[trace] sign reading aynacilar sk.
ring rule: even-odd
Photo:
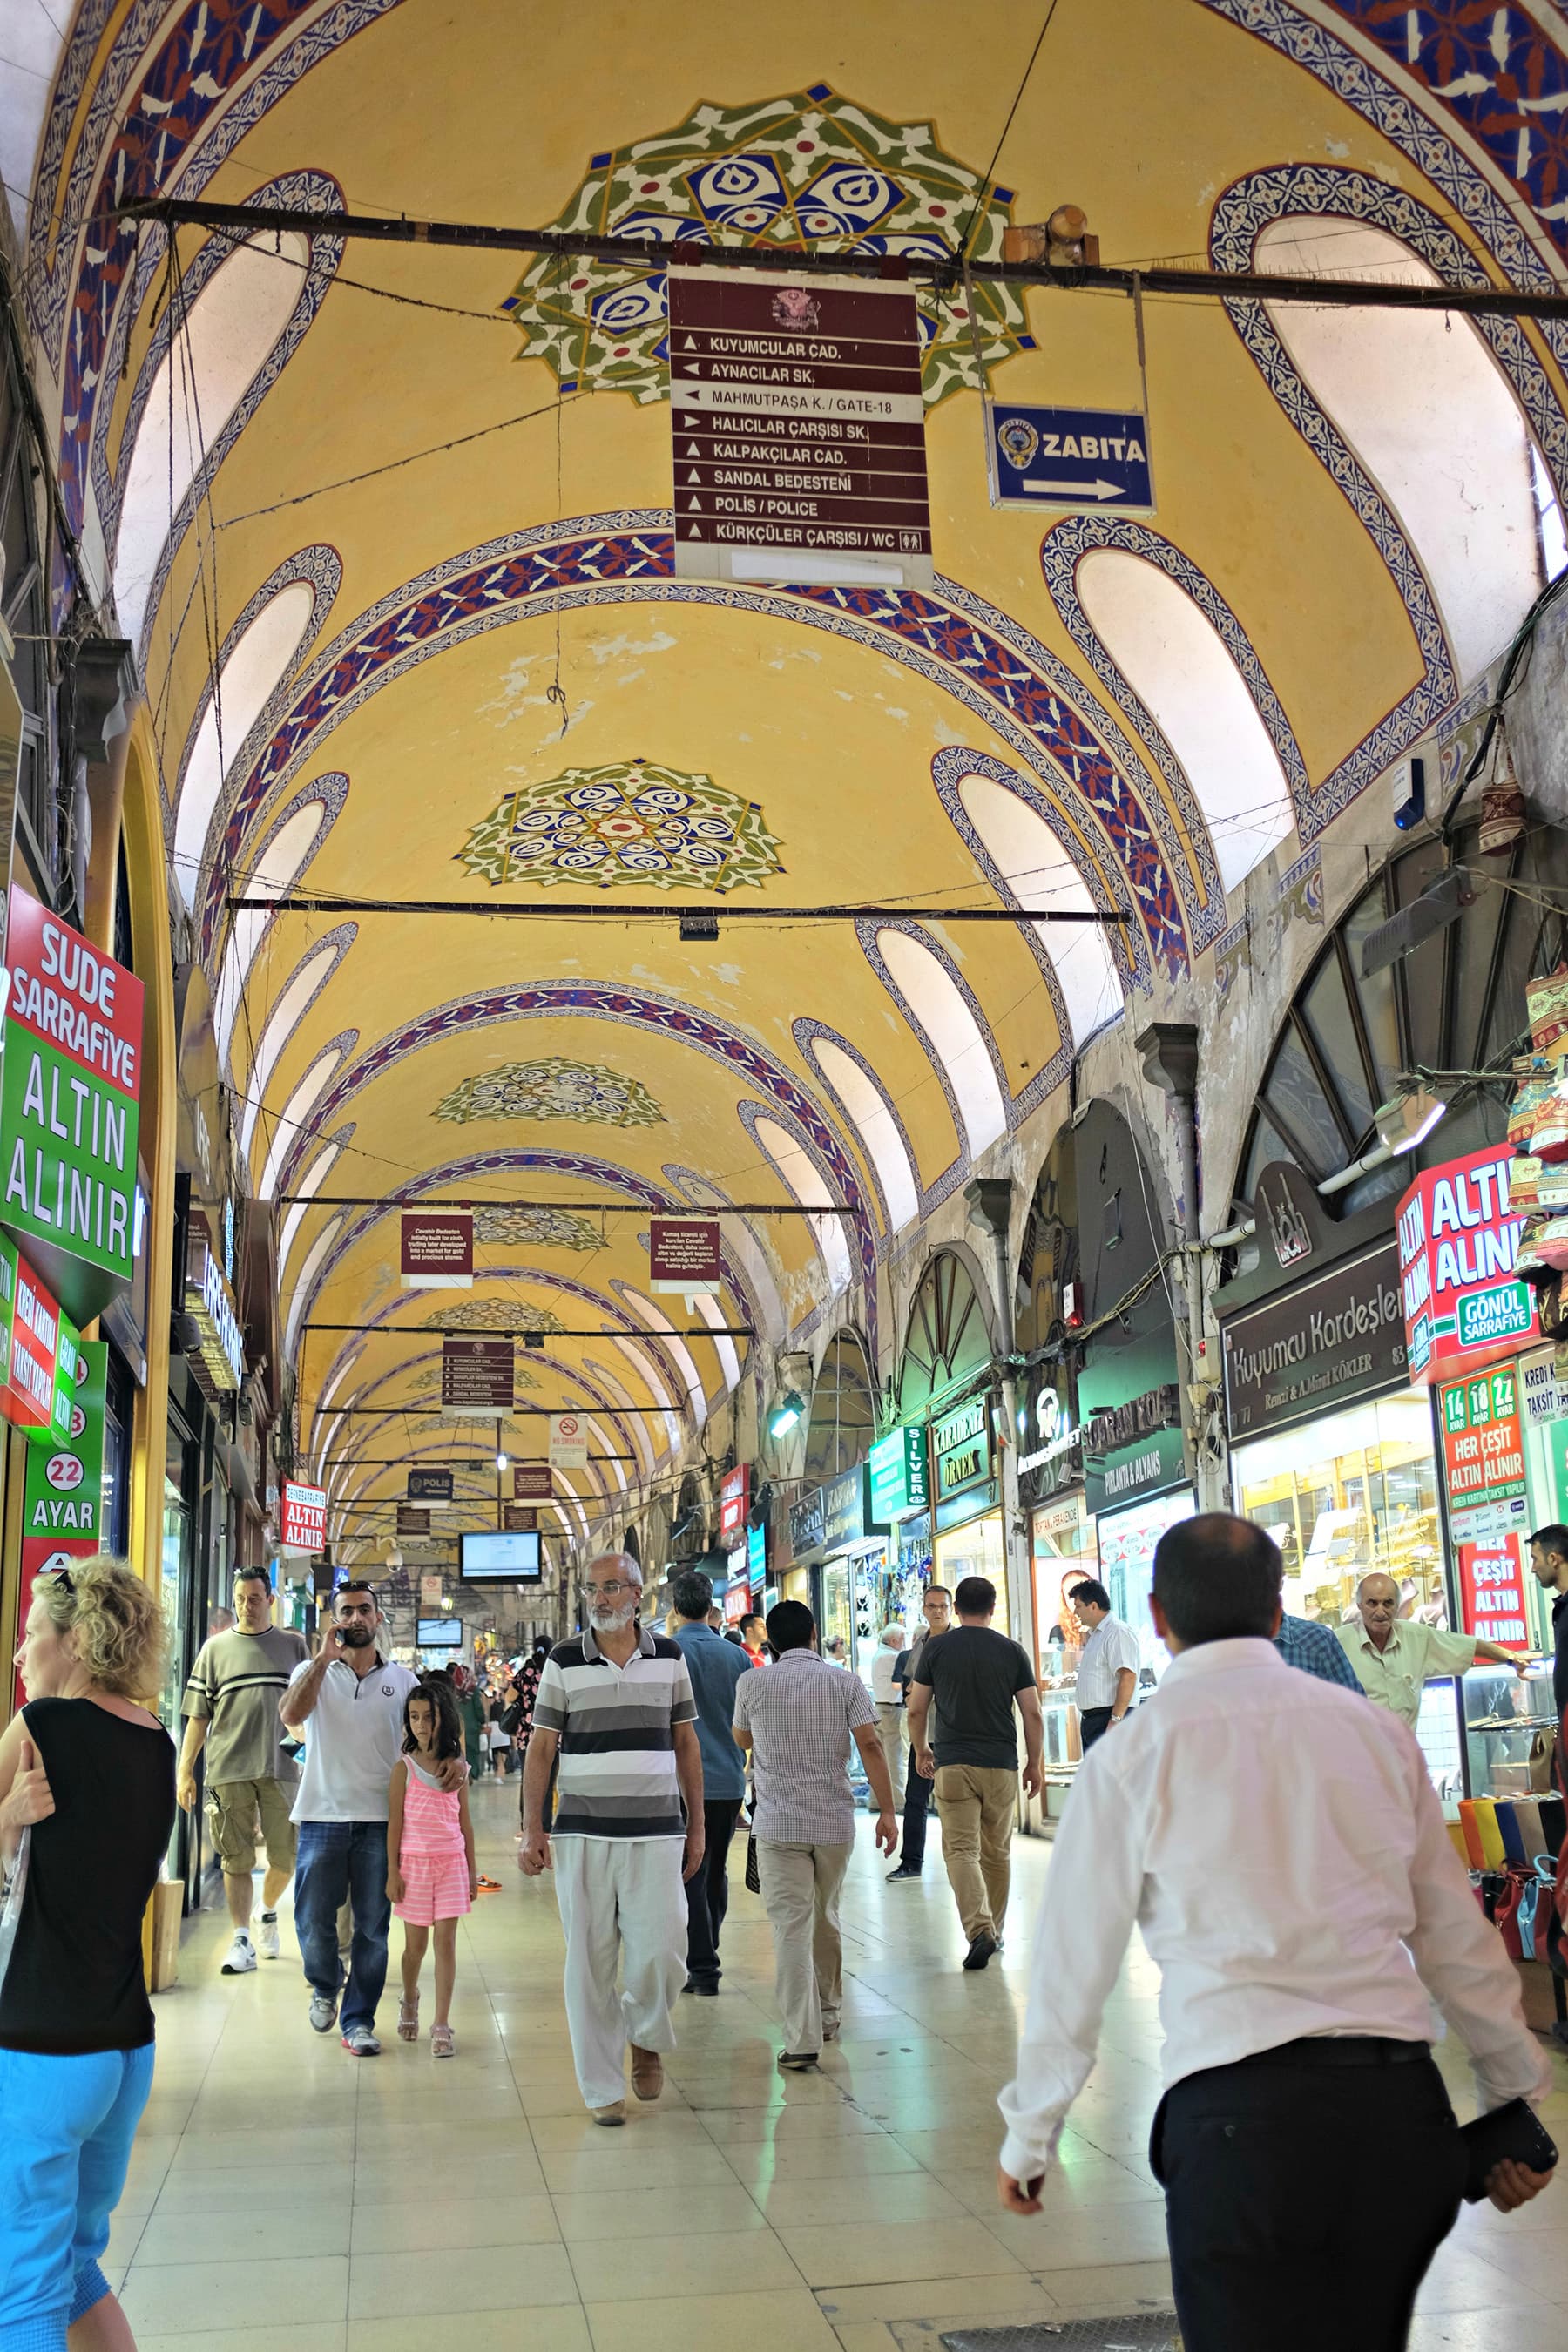
[[[0,1087],[0,1223],[19,1241],[79,1323],[96,1314],[132,1280],[143,1003],[143,985],[14,884],[8,900],[4,1070]]]

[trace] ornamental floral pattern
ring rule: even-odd
[[[895,124],[821,84],[731,110],[705,104],[669,131],[592,156],[587,176],[550,226],[557,231],[643,238],[651,247],[649,269],[541,255],[502,306],[522,331],[521,356],[544,360],[563,391],[616,389],[647,403],[668,397],[666,277],[658,255],[707,245],[938,257],[957,252],[966,233],[973,258],[998,259],[1013,194],[943,152],[931,123]],[[1016,293],[990,285],[976,289],[973,321],[963,289],[942,297],[927,289],[920,297],[926,402],[932,406],[963,385],[975,386],[975,331],[986,369],[1035,344]]]
[[[508,1064],[465,1079],[438,1104],[435,1117],[459,1123],[503,1119],[573,1120],[626,1128],[661,1123],[666,1116],[646,1086],[605,1066],[584,1064],[552,1056],[542,1060]]]
[[[601,1248],[603,1238],[600,1227],[593,1219],[572,1211],[554,1208],[518,1208],[494,1205],[478,1208],[475,1213],[475,1241],[491,1244],[561,1248],[582,1252]]]
[[[517,881],[584,883],[605,889],[619,886],[697,888],[720,895],[740,887],[756,887],[781,870],[777,839],[767,831],[761,808],[716,785],[706,774],[689,774],[638,759],[587,769],[572,767],[554,779],[509,793],[490,816],[471,830],[457,859],[496,886]]]
[[[447,1327],[475,1331],[527,1331],[549,1334],[562,1331],[561,1319],[551,1310],[508,1299],[468,1299],[432,1308],[425,1318],[426,1327]]]

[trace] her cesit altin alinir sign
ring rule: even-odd
[[[144,989],[142,983],[15,884],[9,888],[3,1073],[0,1081],[0,1224],[20,1243],[77,1323],[93,1318],[132,1279]]]

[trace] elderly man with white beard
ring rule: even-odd
[[[553,1649],[540,1680],[527,1758],[519,1866],[529,1877],[552,1867],[566,1941],[565,2004],[578,2083],[595,2123],[624,2124],[626,2053],[630,2046],[632,2090],[643,2103],[658,2099],[663,2085],[662,2053],[676,2047],[671,2011],[685,1984],[688,1914],[683,1884],[703,1864],[703,1783],[692,1684],[679,1646],[639,1627],[642,1570],[628,1554],[600,1555],[588,1568],[583,1589],[588,1621],[581,1634]],[[543,1827],[543,1808],[556,1756],[560,1756],[553,1836]]]

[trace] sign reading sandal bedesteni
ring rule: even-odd
[[[143,1007],[143,984],[15,884],[8,898],[3,1075],[0,1078],[0,1224],[16,1240],[78,1324],[96,1315],[132,1281]]]

